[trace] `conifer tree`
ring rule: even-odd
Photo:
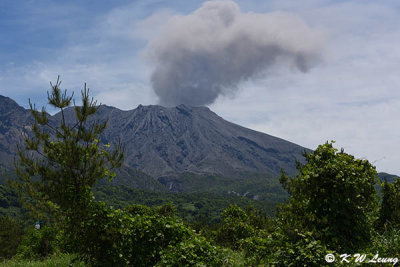
[[[120,143],[113,151],[109,145],[100,144],[100,135],[106,127],[107,122],[102,122],[90,120],[99,108],[96,101],[89,97],[89,89],[86,88],[86,84],[81,92],[82,96],[81,106],[76,105],[72,95],[68,96],[66,90],[61,90],[59,76],[55,84],[50,83],[51,90],[48,94],[48,103],[60,111],[56,116],[50,117],[44,108],[40,111],[29,101],[31,113],[34,119],[31,125],[31,131],[26,133],[24,137],[24,143],[18,147],[18,158],[15,162],[15,167],[18,178],[10,184],[24,196],[24,202],[37,218],[47,213],[59,219],[67,217],[77,223],[81,220],[89,203],[93,198],[91,188],[97,180],[106,178],[111,179],[116,175],[112,170],[121,166],[124,156]],[[74,113],[73,120],[70,113]]]

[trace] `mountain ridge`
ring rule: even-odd
[[[233,175],[237,172],[247,171],[280,173],[281,168],[292,174],[295,170],[295,160],[302,161],[302,154],[305,148],[281,139],[234,124],[225,120],[206,107],[191,107],[184,105],[168,108],[156,105],[146,106],[139,105],[137,109],[126,111],[117,111],[109,107],[100,107],[99,115],[104,109],[108,109],[109,124],[102,137],[108,142],[116,142],[118,133],[127,146],[127,150],[134,153],[126,156],[128,164],[138,168],[151,175],[157,177],[173,174],[177,172],[211,173]],[[119,132],[114,130],[120,128]]]
[[[181,188],[191,188],[184,181],[192,182],[196,179],[207,176],[209,181],[213,176],[217,181],[220,177],[224,177],[219,183],[227,183],[226,178],[232,177],[232,181],[243,181],[254,174],[260,181],[260,174],[264,175],[266,180],[277,179],[282,169],[291,176],[297,174],[296,161],[304,162],[303,152],[311,150],[277,137],[246,128],[223,119],[207,107],[193,107],[185,105],[181,105],[174,107],[165,107],[157,105],[144,106],[140,104],[136,109],[128,110],[121,110],[111,106],[101,105],[96,113],[88,122],[108,120],[108,125],[101,137],[101,143],[117,143],[119,139],[125,145],[126,155],[123,170],[119,171],[121,183],[134,187],[145,188],[152,190],[162,190],[162,184],[171,190],[184,190]],[[0,96],[0,166],[6,167],[11,166],[16,152],[16,143],[21,142],[23,133],[29,132],[32,119],[30,111],[20,106],[9,97]],[[71,106],[64,112],[66,119],[72,123],[75,114]],[[56,123],[62,114],[58,113],[48,117],[52,123]]]
[[[296,160],[301,160],[304,148],[290,142],[234,124],[225,120],[206,107],[192,107],[184,105],[173,107],[164,107],[157,105],[144,106],[140,105],[135,109],[126,111],[106,105],[101,105],[98,111],[89,122],[96,120],[103,121],[108,119],[108,126],[101,137],[102,143],[114,143],[120,139],[125,144],[127,151],[125,164],[156,178],[186,172],[192,172],[198,174],[214,174],[226,176],[233,176],[242,171],[262,172],[279,174],[281,167],[290,173],[294,172]],[[22,134],[29,131],[29,124],[33,121],[29,111],[20,106],[10,98],[0,96],[0,109],[1,113],[0,122],[0,152],[3,156],[0,160],[1,165],[9,165],[16,152],[15,145],[22,141]],[[67,121],[72,121],[74,117],[73,108],[69,108],[64,111]],[[62,116],[58,113],[48,117],[53,124]]]

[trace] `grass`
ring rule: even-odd
[[[37,260],[15,259],[17,258],[0,262],[0,267],[66,267],[71,266],[78,267],[82,267],[87,266],[82,262],[78,261],[71,265],[75,256],[71,254],[58,254],[60,255],[55,255],[48,257],[43,261]],[[225,260],[223,266],[228,267],[243,267],[248,266],[243,252],[233,251],[230,249],[224,248],[223,252]]]
[[[64,267],[72,266],[77,267],[84,266],[86,265],[82,262],[78,261],[71,265],[75,256],[71,254],[63,254],[59,255],[54,255],[45,259],[44,261],[36,260],[13,259],[0,262],[0,267],[35,267],[44,267],[42,266],[51,267]]]

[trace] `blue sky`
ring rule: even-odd
[[[400,1],[329,1],[325,0],[283,1],[248,1],[235,1],[243,13],[251,12],[260,13],[287,12],[300,18],[310,27],[324,33],[326,40],[321,62],[305,73],[285,68],[275,68],[255,78],[240,83],[238,92],[232,95],[220,97],[209,107],[225,119],[312,148],[328,140],[336,140],[339,147],[344,147],[347,152],[374,162],[379,170],[400,175],[400,89],[400,27]],[[204,1],[181,0],[149,1],[44,1],[38,0],[16,1],[2,0],[0,4],[0,94],[13,98],[21,105],[26,107],[29,98],[39,105],[44,105],[49,81],[55,81],[59,73],[66,89],[80,91],[84,82],[88,83],[92,93],[100,102],[123,109],[134,109],[140,104],[158,104],[157,96],[151,88],[150,77],[152,67],[143,55],[148,43],[158,35],[161,28],[173,17],[179,15],[188,15],[200,8]]]

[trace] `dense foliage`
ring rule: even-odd
[[[192,237],[183,241],[174,246],[171,245],[165,250],[160,253],[161,255],[160,261],[155,266],[222,266],[224,262],[223,257],[222,251],[215,246],[214,246],[202,236],[196,235]]]
[[[254,226],[250,222],[250,216],[242,209],[240,207],[231,205],[229,208],[223,211],[223,219],[220,227],[217,231],[216,235],[216,239],[219,243],[232,248],[233,249],[239,249],[243,240],[254,235],[255,231]]]
[[[191,238],[194,234],[190,229],[186,227],[178,217],[169,215],[163,215],[164,208],[153,210],[145,208],[133,207],[131,213],[129,207],[125,211],[109,209],[103,202],[92,202],[90,212],[79,232],[71,231],[72,234],[78,235],[68,239],[75,241],[70,246],[92,264],[96,266],[104,265],[109,266],[124,266],[128,265],[139,266],[151,266],[157,263],[160,259],[161,252],[169,247],[176,245],[183,241]]]
[[[233,195],[240,196],[244,196],[251,199],[260,200],[277,201],[281,202],[287,198],[287,194],[280,184],[277,175],[270,173],[241,172],[237,177],[225,177],[218,175],[205,175],[186,172],[181,174],[177,177],[161,177],[159,180],[164,184],[173,183],[175,191],[192,193],[201,192],[219,193],[224,192]]]
[[[374,167],[366,160],[357,159],[341,150],[340,152],[330,143],[321,144],[312,154],[305,154],[307,164],[298,166],[300,173],[296,178],[291,178],[282,173],[281,182],[291,196],[288,203],[282,207],[281,215],[283,220],[300,229],[313,232],[317,238],[327,245],[334,249],[343,249],[350,252],[355,251],[370,241],[370,230],[377,215],[378,201],[375,186],[377,179],[377,173]]]
[[[14,190],[13,190],[9,185],[5,184],[4,185],[0,185],[0,216],[3,217],[11,217],[19,221],[25,220],[28,223],[32,223],[32,219],[29,219],[29,215],[26,209],[23,209],[19,201],[18,197],[18,193]]]
[[[383,228],[387,226],[396,227],[400,227],[400,180],[397,180],[392,183],[386,181],[383,183],[382,194],[382,207],[380,211],[379,218],[377,223],[379,227]]]
[[[308,232],[302,233],[297,231],[290,234],[285,233],[282,228],[278,226],[271,231],[264,231],[266,230],[257,231],[256,234],[243,241],[243,248],[246,254],[247,262],[250,264],[262,264],[280,266],[323,266],[325,263],[325,255],[331,252],[323,245],[321,241],[317,240],[313,237],[312,233]]]
[[[23,230],[21,225],[14,219],[10,217],[0,216],[0,245],[1,243],[0,250],[0,260],[9,258],[15,255],[22,239],[23,235]]]
[[[18,255],[20,258],[33,259],[43,259],[58,252],[59,252],[60,243],[59,236],[59,231],[52,227],[46,226],[39,230],[35,229],[30,229],[26,232],[18,249]]]
[[[123,186],[97,186],[93,189],[94,195],[97,200],[104,201],[109,205],[115,208],[123,208],[134,203],[152,206],[157,206],[165,204],[172,203],[176,206],[178,214],[185,221],[193,225],[207,225],[219,223],[221,219],[221,214],[223,210],[227,208],[230,204],[234,204],[244,208],[248,206],[253,206],[267,214],[273,216],[277,203],[265,200],[253,200],[246,197],[228,194],[205,192],[183,193],[170,193],[146,191]]]

